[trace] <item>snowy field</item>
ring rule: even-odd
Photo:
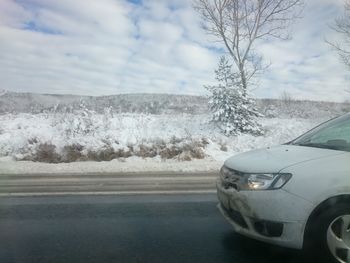
[[[260,121],[264,127],[265,135],[257,137],[250,135],[242,135],[234,137],[227,137],[221,134],[210,121],[210,116],[206,114],[195,115],[187,114],[163,114],[159,115],[143,114],[113,113],[107,109],[102,115],[84,109],[70,113],[27,114],[23,113],[0,115],[0,173],[68,172],[72,173],[85,172],[154,171],[200,171],[217,170],[222,164],[225,159],[235,154],[252,149],[284,143],[296,137],[328,118],[262,118]]]

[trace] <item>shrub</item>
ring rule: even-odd
[[[144,158],[152,158],[158,155],[157,148],[153,146],[148,146],[141,144],[139,147],[139,151],[135,152],[135,155]]]
[[[192,156],[190,151],[184,151],[178,156],[178,160],[181,161],[190,161],[192,160]]]
[[[220,146],[220,150],[226,152],[228,151],[228,148],[226,144],[221,144]]]
[[[174,146],[169,146],[171,147],[167,147],[161,150],[159,154],[162,159],[172,159],[179,155],[181,152],[181,151],[178,147]]]
[[[37,162],[56,163],[62,162],[61,161],[60,155],[56,152],[56,146],[51,144],[52,143],[42,143],[40,144],[39,144],[35,152],[35,154],[30,157],[29,156],[29,160]]]
[[[86,158],[82,153],[83,148],[84,147],[79,144],[74,144],[70,145],[64,146],[62,155],[61,160],[62,158],[62,162],[68,162],[66,163],[72,162],[85,160]]]
[[[63,147],[60,151],[56,151],[56,146],[51,143],[39,143],[37,138],[35,138],[28,140],[28,145],[35,150],[30,151],[26,148],[24,153],[16,158],[19,160],[26,160],[38,162],[55,163],[67,163],[81,161],[110,161],[114,159],[122,159],[134,156],[145,158],[152,158],[159,156],[163,159],[177,159],[181,161],[189,161],[193,159],[202,159],[205,157],[204,148],[210,142],[202,138],[200,139],[176,138],[174,137],[169,140],[175,144],[173,144],[160,139],[156,140],[152,143],[147,144],[135,145],[130,144],[126,147],[122,149],[114,149],[108,141],[104,141],[104,147],[97,150],[87,149],[82,145],[78,143],[70,144]]]

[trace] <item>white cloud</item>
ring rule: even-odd
[[[213,70],[216,66],[218,54],[213,47],[218,48],[218,43],[214,43],[200,28],[200,19],[191,6],[191,2],[186,0],[173,1],[167,0],[144,0],[142,5],[129,3],[125,0],[74,0],[1,0],[0,5],[0,67],[1,87],[8,90],[50,93],[68,93],[94,95],[141,92],[181,93],[188,94],[206,94],[203,85],[211,83],[214,79]],[[337,16],[341,14],[342,1],[314,0],[307,2],[304,18],[293,27],[294,39],[288,42],[272,41],[259,44],[258,48],[272,65],[261,80],[259,88],[254,91],[259,97],[278,97],[283,90],[289,90],[295,97],[328,100],[342,100],[345,95],[342,91],[347,82],[347,71],[339,62],[337,57],[323,41],[324,37],[337,38],[329,29],[328,25]]]
[[[213,68],[213,65],[216,65],[216,57],[214,57],[212,53],[207,49],[198,45],[191,43],[183,43],[179,45],[178,45],[176,49],[176,54],[177,52],[179,62],[181,63],[184,68],[189,68],[187,69],[195,71],[197,70],[201,70],[205,71],[207,69]]]
[[[341,1],[313,0],[306,2],[304,13],[304,17],[298,21],[293,27],[293,39],[287,42],[279,41],[271,41],[260,46],[259,49],[272,64],[262,80],[260,88],[255,91],[257,95],[262,97],[277,96],[285,90],[297,99],[331,100],[342,101],[349,95],[344,91],[346,87],[348,72],[344,65],[340,63],[337,55],[324,40],[327,39],[336,39],[339,37],[330,29],[329,25],[333,23],[335,18],[342,14],[342,7],[343,3]]]

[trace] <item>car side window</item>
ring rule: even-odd
[[[310,141],[313,143],[328,143],[335,144],[346,143],[346,144],[350,142],[350,120],[349,122],[341,123],[338,125],[329,127],[322,131],[318,133],[314,134],[314,136],[312,136]]]
[[[335,150],[350,151],[350,115],[343,115],[345,116],[327,122],[305,134],[292,142],[292,144],[304,146],[323,148],[327,148]]]

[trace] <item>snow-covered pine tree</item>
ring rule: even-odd
[[[238,74],[232,72],[232,66],[226,57],[222,56],[219,61],[218,68],[215,72],[218,85],[206,86],[204,87],[210,92],[209,99],[209,105],[210,109],[213,113],[212,121],[217,125],[224,134],[228,136],[243,133],[247,133],[255,135],[262,135],[262,128],[257,119],[262,115],[257,110],[255,106],[255,101],[249,96],[248,92],[244,92]]]

